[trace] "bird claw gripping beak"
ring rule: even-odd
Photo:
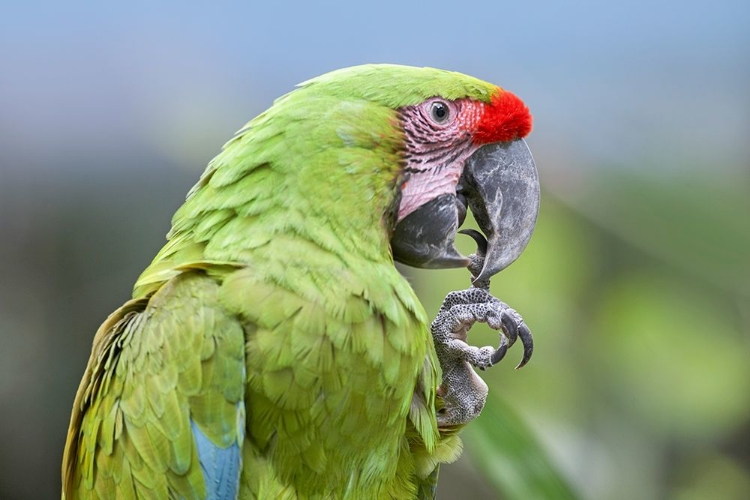
[[[488,387],[477,375],[471,367],[483,370],[500,362],[519,337],[524,347],[523,357],[516,369],[523,367],[530,359],[533,352],[533,339],[530,331],[519,314],[507,305],[491,295],[489,291],[490,279],[481,275],[486,267],[485,258],[489,245],[484,235],[474,230],[460,231],[476,240],[478,247],[477,252],[469,256],[470,263],[468,267],[474,278],[471,289],[452,292],[447,295],[431,328],[435,349],[443,374],[443,378],[438,393],[444,401],[437,414],[438,427],[442,430],[467,424],[482,412],[488,392]],[[490,328],[500,331],[500,343],[497,349],[490,346],[478,348],[467,343],[468,332],[477,321],[487,323]]]
[[[497,364],[505,355],[508,348],[514,344],[516,340],[520,338],[524,351],[523,357],[516,369],[523,367],[530,359],[533,353],[533,338],[530,330],[518,313],[489,294],[490,278],[478,278],[485,266],[484,262],[488,247],[488,243],[484,235],[472,229],[458,231],[473,238],[477,244],[477,251],[469,256],[470,262],[468,268],[473,276],[472,288],[478,288],[486,291],[491,300],[500,304],[503,310],[500,314],[501,326],[500,344],[491,356],[491,365]]]
[[[454,194],[443,194],[424,204],[397,223],[390,241],[396,261],[412,266],[426,268],[468,267],[472,261],[459,253],[454,244],[456,234],[465,217],[467,208],[471,210],[487,242],[484,266],[475,279],[486,280],[509,265],[521,255],[531,237],[538,213],[540,196],[538,176],[534,160],[524,140],[520,139],[510,142],[489,144],[480,148],[467,160]]]

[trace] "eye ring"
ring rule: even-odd
[[[432,120],[436,123],[440,124],[444,123],[449,119],[450,115],[450,110],[449,106],[445,102],[437,100],[431,103],[430,108],[430,116]]]

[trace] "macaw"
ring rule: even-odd
[[[488,293],[489,278],[516,259],[529,241],[538,210],[539,191],[535,165],[523,139],[531,130],[531,114],[522,101],[508,90],[456,72],[394,65],[366,65],[333,71],[301,84],[243,127],[210,163],[173,218],[167,242],[135,284],[132,298],[105,320],[95,335],[91,355],[75,399],[62,465],[63,499],[412,499],[433,497],[439,464],[454,460],[461,451],[457,431],[481,411],[487,389],[469,365],[483,369],[496,363],[516,338],[524,340],[524,363],[531,354],[530,334],[519,315]],[[469,267],[476,281],[470,290],[450,294],[432,327],[414,291],[393,261],[424,268]],[[483,233],[470,232],[481,249],[467,258],[454,247],[455,236],[470,209]],[[478,320],[502,331],[500,348],[467,345],[466,330]]]

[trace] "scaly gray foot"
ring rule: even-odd
[[[444,399],[444,407],[439,410],[437,418],[439,427],[462,425],[478,417],[485,403],[488,391],[487,384],[475,373],[472,366],[483,370],[497,364],[504,356],[507,350],[519,337],[524,347],[524,357],[516,368],[520,368],[527,363],[533,353],[533,340],[530,331],[519,314],[507,305],[489,294],[489,281],[482,283],[475,282],[470,289],[452,292],[447,295],[436,318],[432,323],[431,330],[437,354],[443,373],[443,380],[438,392]],[[500,342],[497,348],[491,346],[475,347],[467,343],[468,332],[475,322],[486,323],[491,328],[500,332]],[[483,247],[479,239],[479,249],[476,255],[469,256],[472,260],[469,269],[475,277],[482,268],[483,260]]]

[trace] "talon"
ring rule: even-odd
[[[502,329],[505,333],[508,338],[508,345],[511,346],[514,344],[518,336],[518,320],[506,311],[501,314]]]
[[[476,279],[481,273],[484,267],[485,258],[488,247],[488,242],[483,234],[473,229],[464,229],[459,231],[459,233],[469,236],[477,243],[477,251],[469,256],[470,262],[467,267],[472,275],[472,285],[477,288],[489,290],[489,277],[480,281]]]
[[[437,392],[445,405],[438,409],[438,426],[465,424],[478,416],[486,400],[488,388],[474,370],[484,371],[502,360],[511,346],[520,338],[524,348],[523,358],[516,368],[521,368],[530,360],[533,350],[533,341],[531,332],[517,312],[489,293],[489,279],[483,279],[482,285],[476,280],[471,288],[465,290],[450,292],[446,297],[437,316],[431,325],[431,331],[438,360],[444,376]],[[468,343],[469,330],[477,322],[485,323],[500,335],[498,348],[491,346],[476,347]],[[483,237],[475,234],[481,254]],[[478,261],[476,256],[471,256],[472,265]]]
[[[507,338],[503,335],[501,335],[501,340],[500,344],[491,357],[491,364],[494,365],[500,362],[504,357],[508,349],[509,345]]]
[[[478,231],[473,229],[463,229],[457,232],[464,234],[471,237],[477,244],[477,249],[476,256],[483,259],[486,254],[488,246],[488,242],[484,235]]]
[[[530,359],[532,355],[533,351],[533,338],[530,330],[525,324],[521,324],[518,329],[518,334],[524,347],[524,353],[521,362],[516,366],[516,370],[522,368]]]

